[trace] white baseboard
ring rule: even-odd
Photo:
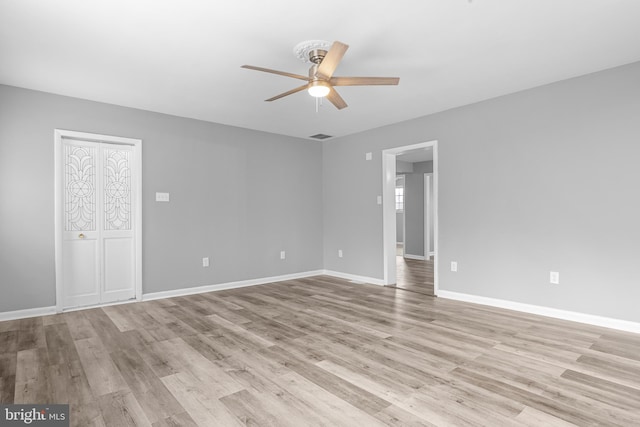
[[[83,306],[67,308],[64,308],[62,312],[64,313],[84,310],[96,308],[100,308],[119,305],[128,304],[134,303],[142,301],[142,299],[132,298],[133,299],[117,301],[105,303],[101,303]]]
[[[406,254],[405,252],[404,257],[404,258],[416,260],[425,260],[425,258],[424,256],[416,255]]]
[[[325,274],[325,270],[307,271],[306,272],[277,276],[211,285],[195,287],[143,294],[141,301],[146,301],[171,297],[188,295],[213,291],[238,288],[265,284],[314,276]],[[0,321],[20,319],[48,315],[56,314],[56,306],[20,310],[4,312],[0,312]],[[64,312],[82,310],[137,302],[137,300],[129,300],[111,303],[65,309]]]
[[[27,318],[40,316],[56,314],[56,306],[51,306],[49,307],[43,307],[27,309],[11,311],[4,312],[0,312],[0,321],[4,321],[11,320]]]
[[[443,298],[473,303],[513,310],[533,314],[592,325],[610,328],[629,332],[640,333],[640,323],[588,314],[563,310],[559,309],[516,302],[449,291],[439,290],[436,296]]]
[[[201,293],[224,290],[260,285],[283,281],[309,277],[323,274],[323,270],[311,271],[277,276],[232,282],[194,287],[157,292],[149,293],[144,293],[142,299],[144,301],[196,294]]]
[[[378,279],[364,276],[357,275],[329,270],[323,270],[321,274],[327,275],[340,278],[357,282],[372,284],[380,286],[384,286],[384,282],[382,279]]]

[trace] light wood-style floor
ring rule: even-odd
[[[268,285],[95,309],[0,323],[0,402],[5,403],[71,403],[72,425],[152,426],[304,426],[308,425],[349,426],[405,425],[446,426],[562,426],[575,425],[640,426],[640,335],[616,331],[422,295],[417,293],[320,276]]]
[[[401,256],[396,256],[396,283],[395,287],[402,289],[420,293],[434,297],[434,259],[428,260],[418,260],[408,259]]]

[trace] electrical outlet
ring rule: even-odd
[[[377,196],[377,204],[380,205],[382,204],[382,196]]]
[[[450,266],[450,270],[453,272],[457,272],[458,268],[458,263],[454,261],[452,261]]]
[[[170,194],[168,193],[160,192],[156,192],[156,201],[159,202],[169,202],[170,200]]]
[[[549,279],[551,284],[559,284],[559,272],[557,272],[551,271],[550,274],[550,279]]]
[[[341,258],[343,257],[343,252],[340,248],[338,251],[338,257]]]
[[[209,259],[208,257],[204,257],[203,259],[202,257],[202,266],[205,267],[209,267],[210,263],[209,265]]]
[[[286,258],[286,253],[285,251],[281,251],[280,254],[280,259],[283,260]]]

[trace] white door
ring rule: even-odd
[[[60,182],[62,186],[59,190],[62,223],[60,260],[57,264],[61,269],[57,286],[61,287],[62,309],[127,300],[136,298],[136,244],[135,215],[137,198],[135,194],[137,175],[134,160],[134,146],[73,139],[62,137],[60,147]]]

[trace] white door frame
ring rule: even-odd
[[[431,242],[431,232],[432,216],[430,207],[432,206],[432,193],[431,189],[432,173],[424,173],[424,205],[423,209],[424,215],[423,214],[424,224],[424,260],[430,260],[430,254],[432,251],[430,240]]]
[[[55,209],[54,217],[55,241],[55,275],[56,297],[56,312],[61,313],[63,309],[62,245],[63,237],[62,194],[61,195],[63,173],[61,169],[62,149],[63,138],[120,145],[128,145],[133,147],[134,158],[133,163],[133,174],[136,178],[133,184],[135,191],[135,202],[136,206],[134,219],[135,271],[135,300],[142,301],[142,174],[142,140],[129,138],[58,129],[54,129],[54,187]]]
[[[382,151],[383,185],[383,243],[384,285],[392,285],[396,283],[396,236],[395,187],[396,165],[396,156],[406,151],[431,147],[433,151],[433,205],[434,245],[433,250],[437,257],[438,249],[438,161],[437,140],[388,149]],[[434,295],[437,295],[439,278],[438,269],[438,263],[434,261]]]
[[[406,175],[402,175],[403,195],[403,207],[401,215],[402,217],[402,235],[403,239],[402,246],[402,258],[405,254],[406,245],[406,241],[405,237],[406,235],[406,211],[404,208],[404,202],[406,194],[405,192],[406,188]],[[396,257],[397,255],[397,234],[396,236]],[[396,187],[397,185],[397,175],[396,176]],[[397,210],[396,212],[396,222],[397,220]]]

